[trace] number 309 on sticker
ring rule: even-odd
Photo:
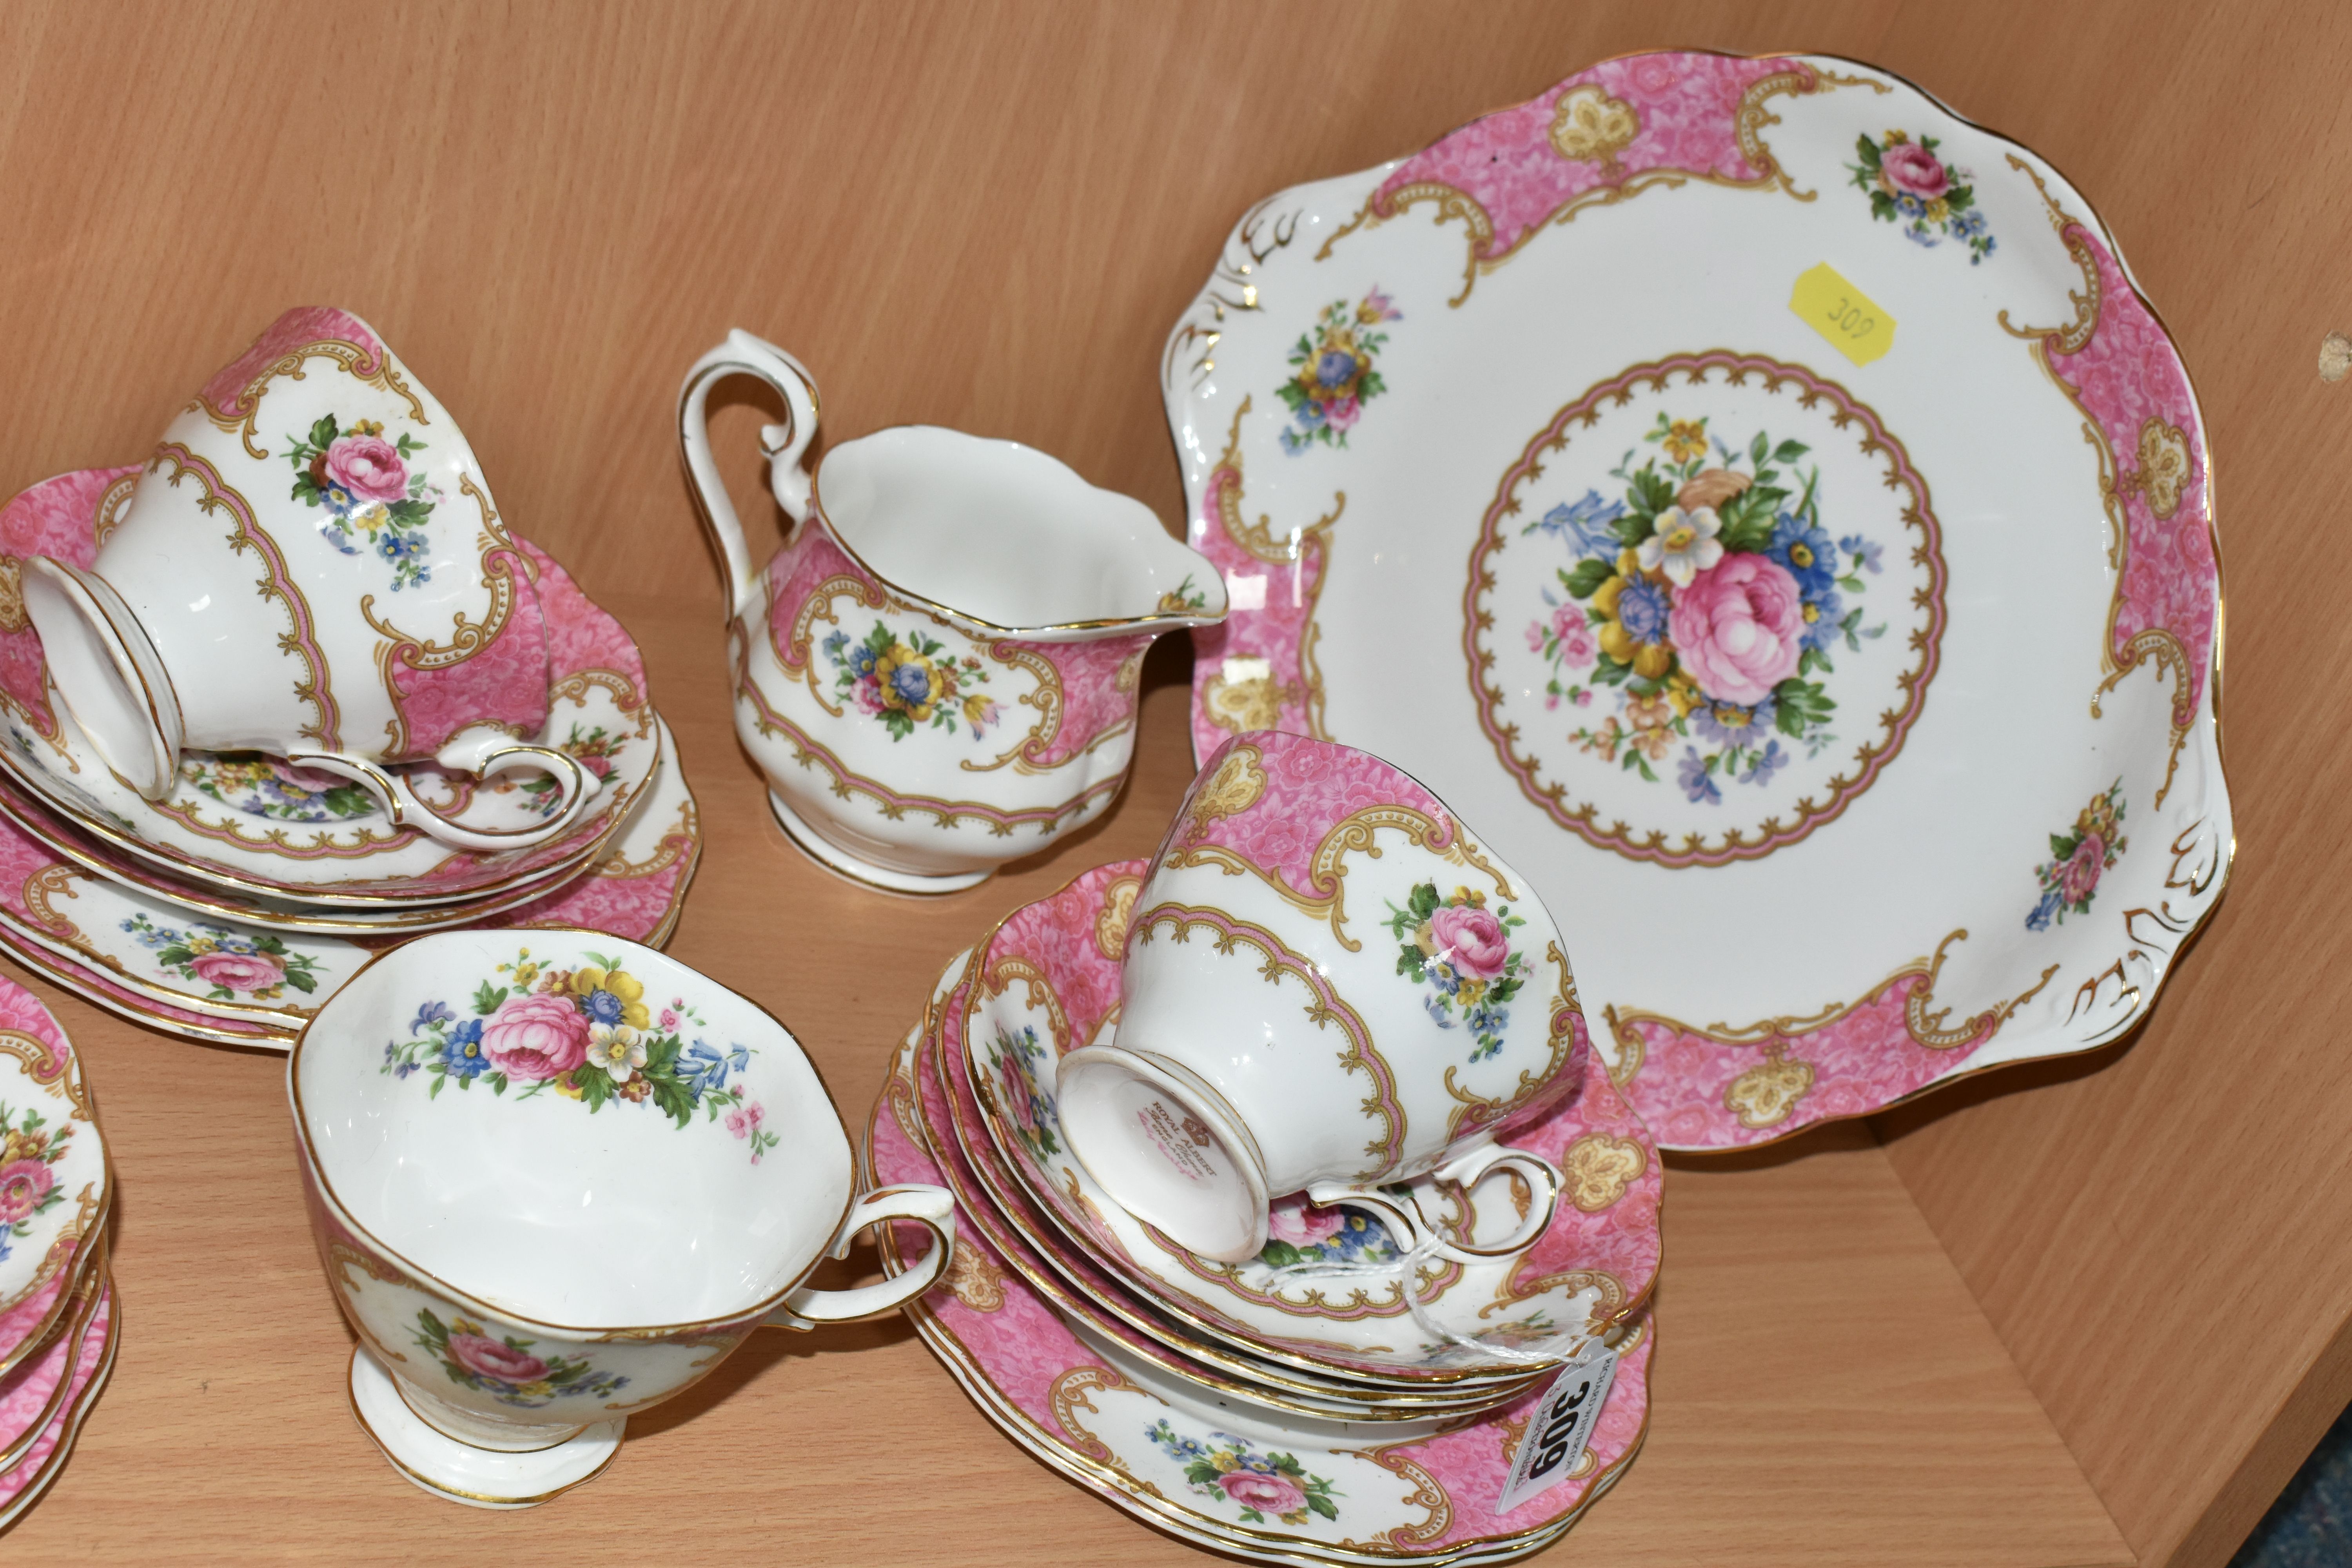
[[[1891,315],[1824,261],[1797,278],[1789,307],[1855,365],[1865,365],[1885,355],[1891,349],[1896,324]]]

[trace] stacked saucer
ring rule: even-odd
[[[34,1504],[63,1469],[82,1422],[107,1381],[120,1336],[116,1298],[109,1269],[107,1234],[112,1193],[109,1161],[82,1067],[62,1028],[29,991],[0,979],[0,1530]]]
[[[469,926],[587,926],[654,944],[667,940],[698,848],[696,812],[629,636],[549,557],[503,527],[470,451],[448,416],[365,325],[340,310],[291,311],[200,393],[144,467],[71,472],[31,487],[0,511],[0,947],[28,968],[133,1019],[186,1037],[285,1047],[333,987],[374,952],[424,931]],[[163,613],[134,599],[136,571],[106,548],[157,514],[229,540],[225,552],[195,552],[182,569],[195,585],[242,569],[241,617],[282,620],[291,671],[159,658],[171,644]],[[280,731],[271,710],[207,718],[208,692],[222,685],[268,688],[301,727]],[[222,734],[283,741],[261,751],[203,750]]]
[[[1558,1167],[1564,1187],[1534,1243],[1505,1257],[1465,1259],[1400,1244],[1391,1217],[1375,1207],[1276,1199],[1265,1247],[1239,1265],[1192,1255],[1121,1207],[1070,1152],[1056,1083],[1063,1056],[1117,1037],[1129,926],[1155,862],[1106,864],[1013,915],[946,970],[920,1024],[901,1046],[866,1138],[867,1183],[937,1182],[957,1195],[958,1247],[948,1279],[910,1310],[926,1342],[988,1417],[1026,1451],[1137,1517],[1193,1542],[1264,1562],[1510,1561],[1555,1541],[1622,1473],[1644,1435],[1660,1173],[1650,1137],[1589,1050],[1575,1055],[1573,1090],[1500,1128],[1500,1143]],[[1569,1384],[1605,1365],[1600,1410],[1547,1488],[1513,1485],[1520,1444]],[[1444,1233],[1467,1246],[1520,1226],[1526,1185],[1514,1177],[1451,1189]],[[886,1269],[900,1239],[885,1237]]]

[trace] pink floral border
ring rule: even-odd
[[[361,352],[352,370],[362,376],[380,374],[388,365],[388,350],[358,317],[331,307],[297,307],[278,316],[239,356],[207,381],[197,396],[215,421],[240,421],[257,412],[259,399],[247,400],[254,382],[282,357],[320,342],[341,342]]]

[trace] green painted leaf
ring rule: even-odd
[[[284,978],[286,984],[305,994],[314,993],[318,984],[315,978],[304,970],[289,968],[285,973]]]
[[[1580,562],[1571,571],[1565,574],[1564,586],[1573,598],[1587,599],[1599,590],[1613,573],[1613,563],[1601,559],[1589,558]]]

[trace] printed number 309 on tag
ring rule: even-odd
[[[1825,262],[1799,276],[1790,301],[1790,308],[1856,366],[1866,364],[1885,355],[1891,349],[1895,329],[1895,320],[1880,306]]]

